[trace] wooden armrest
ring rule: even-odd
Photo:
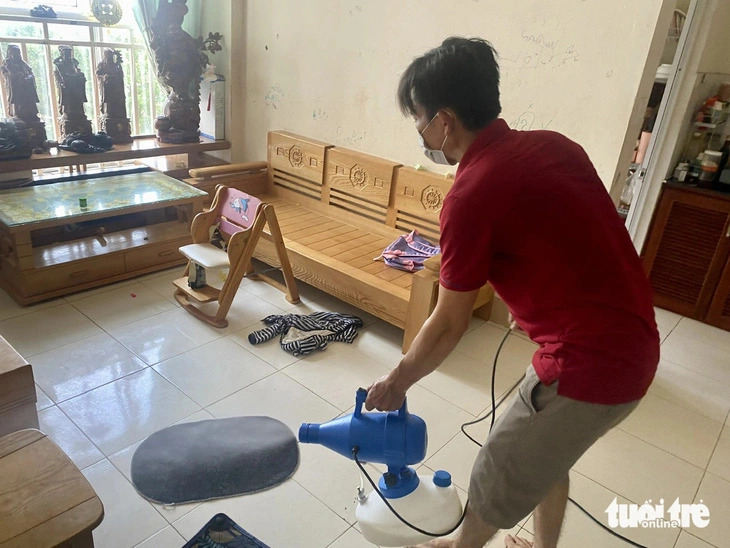
[[[190,169],[189,172],[190,176],[194,178],[211,178],[217,176],[234,174],[235,173],[241,173],[266,170],[268,166],[267,162],[260,161],[258,162],[251,162],[234,164],[230,164],[201,168]]]
[[[217,214],[216,209],[212,209],[197,214],[193,219],[191,226],[191,235],[194,243],[199,243],[208,242],[210,238],[208,231],[210,225]]]
[[[438,275],[440,270],[441,258],[441,254],[437,254],[429,258],[424,261],[424,268],[435,273]]]

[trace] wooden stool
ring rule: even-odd
[[[18,430],[30,428],[39,428],[36,406],[36,392],[32,368],[4,338],[0,336],[0,437]]]
[[[12,433],[0,439],[0,548],[42,548],[49,547],[82,548],[93,547],[92,530],[101,523],[104,513],[101,501],[86,479],[63,451],[41,432],[32,428]]]

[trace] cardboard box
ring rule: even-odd
[[[221,75],[216,75],[217,79],[213,81],[204,80],[201,82],[200,105],[200,130],[203,137],[216,140],[221,140],[225,139],[225,78]]]

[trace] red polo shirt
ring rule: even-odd
[[[549,385],[559,378],[558,393],[572,399],[601,404],[625,403],[643,397],[653,379],[659,358],[659,337],[655,322],[651,288],[633,245],[613,203],[583,148],[565,137],[552,131],[513,131],[499,118],[482,131],[461,159],[453,185],[445,199],[441,215],[441,285],[455,291],[475,291],[489,281],[531,339],[540,345],[533,358],[533,365],[542,382]]]

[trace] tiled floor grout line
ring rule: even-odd
[[[104,452],[95,444],[78,424],[74,422],[72,418],[66,414],[62,408],[56,404],[56,405],[47,408],[39,412],[39,415],[44,412],[54,407],[66,417],[72,425],[74,425],[84,437],[103,457],[95,462],[84,467],[82,470],[94,465],[103,460],[107,458]]]
[[[570,471],[596,484],[605,489],[610,493],[625,500],[629,503],[636,504],[638,505],[639,503],[625,496],[602,484],[596,480],[577,471],[573,469]]]
[[[74,301],[69,303],[73,308],[85,317],[100,329],[114,338],[112,334],[107,329],[120,329],[133,324],[139,321],[148,319],[167,313],[174,311],[175,309],[164,310],[144,316],[136,318],[128,323],[121,324],[117,324],[108,328],[99,324],[74,304],[80,301]],[[164,298],[158,292],[154,292],[162,298]]]
[[[138,370],[132,371],[112,380],[103,383],[90,389],[70,397],[57,402],[56,403],[50,395],[49,397],[54,404],[60,408],[60,404],[64,404],[84,395],[108,385],[126,378],[133,375],[141,373],[146,369],[152,368],[152,366],[148,365],[143,361],[145,364],[145,366]],[[163,377],[166,381],[167,379]]]
[[[59,298],[59,300],[53,304],[48,305],[38,309],[31,308],[41,303],[32,304],[21,308],[16,311],[19,312],[1,320],[0,321],[0,325],[4,322],[18,318],[26,315],[51,309],[59,306],[64,304],[68,304],[63,298]],[[0,292],[7,294],[0,288]],[[12,302],[17,305],[14,300]]]
[[[724,426],[720,431],[720,435],[716,441],[709,458],[707,464],[704,469],[705,474],[709,472],[708,468],[709,468],[710,464],[720,442],[724,429]],[[704,478],[704,473],[703,475],[703,480]]]
[[[278,371],[285,375],[289,379],[308,391],[332,407],[339,411],[338,415],[332,418],[335,418],[348,410],[350,407],[345,408],[347,409],[341,409],[336,405],[326,399],[322,396],[318,394],[289,375],[287,375],[285,370],[294,364],[290,364],[290,365],[283,368],[282,370]],[[299,363],[298,361],[294,363]]]
[[[338,511],[331,507],[328,503],[324,501],[313,492],[300,482],[292,475],[284,481],[288,481],[290,480],[294,482],[305,491],[322,504],[351,527],[353,527],[357,520],[354,520],[352,524],[348,519],[343,518],[338,512]],[[355,492],[353,489],[353,498],[355,498]],[[343,532],[344,535],[347,531]],[[353,466],[355,466],[354,463],[353,461]]]
[[[684,463],[689,465],[700,470],[705,469],[696,464],[692,463],[668,450],[658,446],[632,433],[625,430],[620,426],[615,426],[613,430],[619,430],[624,433],[671,456],[680,460]],[[718,439],[719,442],[719,436]],[[708,462],[709,465],[709,459]]]
[[[113,468],[117,470],[124,480],[128,483],[137,494],[138,492],[136,488],[130,478],[125,475],[123,470],[120,468],[112,461],[111,456],[124,450],[140,442],[136,441],[129,445],[107,456],[106,454],[103,460],[107,460]],[[157,504],[151,502],[141,495],[140,494],[140,498],[152,508],[162,518],[165,523],[163,527],[151,535],[148,539],[161,531],[169,525],[173,525],[165,516],[162,512],[162,508],[158,508]],[[194,511],[201,503],[197,503],[193,502],[192,504],[196,504],[195,508],[191,508],[190,512]],[[92,466],[98,465],[97,464],[102,461],[98,461],[98,462],[83,469],[86,470]],[[193,415],[191,414],[180,420],[184,420]],[[185,515],[180,517],[177,521],[183,517],[187,516],[187,512]],[[160,505],[158,506],[164,507],[164,505]],[[174,506],[180,506],[178,505],[171,505]],[[200,411],[196,411],[196,413]]]
[[[725,417],[721,420],[716,419],[703,414],[696,410],[691,408],[683,403],[652,392],[648,392],[647,395],[651,394],[652,396],[660,399],[671,404],[681,407],[685,410],[693,413],[708,420],[719,423],[723,425],[727,419],[728,413],[730,413],[730,409],[726,413]]]
[[[332,546],[340,539],[346,535],[353,527],[351,524],[350,527],[346,529],[343,533],[326,546],[326,548],[328,548]]]
[[[730,383],[728,383],[723,380],[712,377],[707,375],[701,371],[698,371],[688,366],[689,365],[679,363],[665,357],[661,357],[661,361],[665,361],[688,371],[692,373],[700,376],[704,379],[716,383],[718,383],[729,388],[730,390]]]
[[[661,344],[663,344],[666,340],[674,331],[677,328],[681,321],[682,317],[679,318],[679,319],[671,328],[666,334],[666,336],[661,340]]]
[[[571,472],[580,476],[596,484],[605,489],[614,495],[623,499],[633,504],[642,504],[626,496],[603,484],[597,480],[575,470],[576,469],[571,468]]]
[[[705,540],[698,537],[687,530],[686,529],[682,529],[680,530],[697,540],[715,548],[721,548]],[[675,544],[675,548],[676,548],[676,542]],[[679,539],[676,541],[679,542]]]
[[[222,397],[208,404],[204,405],[199,403],[190,395],[185,392],[182,388],[178,386],[172,381],[160,373],[159,374],[189,398],[197,404],[201,406],[201,408],[215,417],[212,412],[207,409],[222,401],[239,393],[239,392],[275,375],[279,372],[274,366],[265,362],[276,371],[271,372],[260,378],[241,387],[232,393]]]

